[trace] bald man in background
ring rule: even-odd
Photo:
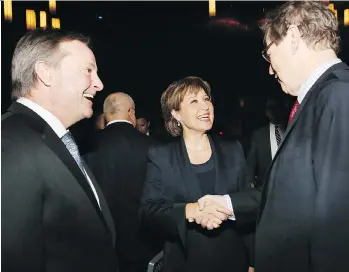
[[[96,150],[88,156],[87,161],[93,172],[105,196],[115,223],[115,229],[117,234],[116,247],[116,253],[119,260],[119,264],[120,272],[142,272],[146,271],[148,262],[162,249],[161,243],[145,231],[140,230],[138,218],[139,203],[143,189],[144,179],[146,174],[147,158],[148,149],[150,144],[149,137],[137,131],[135,127],[136,125],[135,104],[131,97],[124,93],[113,93],[108,96],[104,103],[104,113],[107,126],[97,134]]]

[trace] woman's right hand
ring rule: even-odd
[[[199,209],[199,205],[196,201],[196,203],[187,203],[185,208],[186,218],[189,222],[194,222],[196,218],[200,216],[201,213]]]

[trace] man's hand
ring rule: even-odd
[[[200,211],[198,203],[188,203],[185,210],[186,212],[186,219],[190,222],[195,222],[202,225],[202,227],[209,229],[218,228],[222,223],[224,221],[228,218],[226,213],[230,213],[231,212],[227,209],[218,205],[207,205],[204,209]]]
[[[198,200],[199,208],[201,210],[202,210],[208,205],[218,205],[221,207],[228,208],[227,206],[227,202],[225,197],[221,195],[206,195]],[[231,210],[229,210],[229,214],[227,215],[232,215],[233,211]]]
[[[226,206],[228,206],[226,198],[224,196],[216,195],[207,195],[198,200],[198,202],[200,211],[202,211],[204,215],[206,211],[212,214],[212,209],[218,211],[219,213],[215,215],[220,217],[218,218],[223,221],[227,220],[228,217],[233,214],[233,211]],[[212,219],[210,217],[206,216],[202,216],[197,218],[195,220],[197,224],[201,224],[202,227],[205,227],[209,229],[212,229],[213,225]]]

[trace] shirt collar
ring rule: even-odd
[[[123,122],[131,124],[133,127],[133,125],[130,121],[126,120],[113,120],[109,122],[108,122],[107,126],[112,124],[115,123],[119,123]]]
[[[297,99],[299,103],[301,103],[308,92],[315,83],[321,76],[327,70],[332,66],[336,64],[341,62],[341,60],[337,58],[334,59],[329,61],[322,64],[311,73],[311,74],[302,85],[299,91],[299,94]]]
[[[57,117],[47,110],[38,104],[26,98],[22,97],[15,101],[27,107],[36,113],[43,119],[44,119],[47,124],[52,128],[59,138],[60,138],[65,135],[68,131]]]

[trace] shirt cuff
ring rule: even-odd
[[[227,218],[230,220],[231,220],[235,221],[236,219],[235,217],[233,208],[230,196],[228,195],[224,195],[224,197],[225,197],[228,209],[232,210],[233,212],[233,214]]]

